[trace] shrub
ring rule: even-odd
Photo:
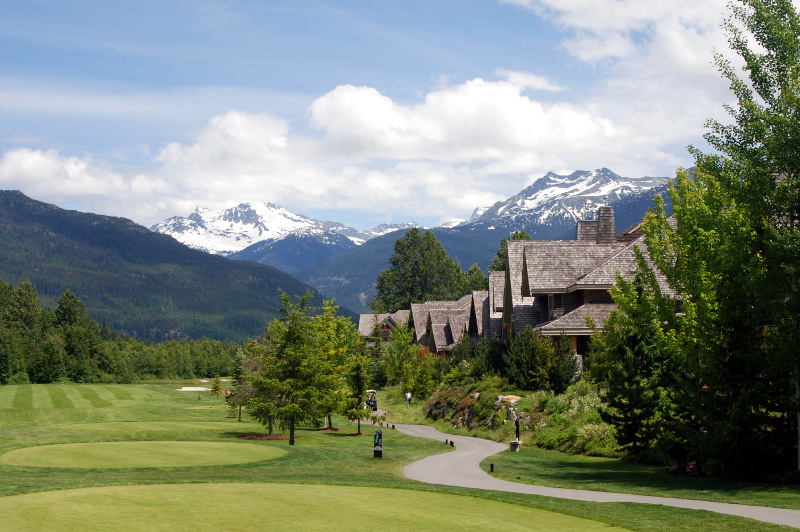
[[[595,387],[583,380],[567,388],[564,394],[555,396],[543,391],[535,392],[530,396],[532,411],[528,428],[533,431],[532,438],[533,443],[544,448],[598,456],[619,456],[619,451],[612,427],[602,421],[599,410],[607,407],[603,402]]]

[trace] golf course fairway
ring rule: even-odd
[[[433,530],[439,531],[498,530],[506,531],[540,529],[555,531],[613,531],[626,530],[589,520],[532,508],[458,495],[388,488],[293,484],[216,483],[212,484],[169,484],[101,487],[43,492],[0,498],[0,514],[4,519],[4,528],[11,530],[186,530],[338,530],[375,529],[384,531]]]
[[[162,441],[141,441],[137,442],[113,442],[79,443],[36,446],[15,449],[0,455],[0,464],[34,467],[99,468],[185,467],[226,465],[246,463],[272,459],[286,454],[286,450],[261,444],[229,442]]]

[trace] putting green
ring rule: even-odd
[[[59,429],[99,432],[114,432],[137,433],[154,431],[159,432],[203,431],[212,430],[218,432],[250,432],[254,431],[254,425],[249,423],[215,422],[191,421],[158,421],[142,422],[138,421],[124,422],[115,422],[74,423],[58,425]]]
[[[285,450],[264,444],[223,442],[167,441],[142,441],[140,442],[107,442],[48,445],[15,449],[0,455],[0,463],[18,466],[83,468],[122,468],[211,466],[244,463],[272,459],[286,454]]]
[[[191,484],[101,487],[45,492],[0,498],[0,511],[6,529],[41,530],[115,529],[138,530],[291,530],[335,530],[376,529],[384,531],[433,530],[439,531],[500,530],[507,531],[541,529],[552,531],[615,531],[624,530],[593,521],[552,512],[465,496],[399,489],[318,485],[238,484]]]

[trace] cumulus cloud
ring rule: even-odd
[[[10,150],[0,160],[0,183],[25,182],[29,194],[40,198],[72,199],[106,196],[121,212],[98,211],[110,214],[122,214],[149,224],[175,214],[185,214],[198,205],[221,208],[244,200],[276,202],[301,213],[310,209],[354,209],[397,219],[466,217],[475,209],[519,191],[535,178],[552,169],[635,166],[655,157],[664,137],[629,121],[642,119],[635,111],[622,120],[610,115],[598,103],[546,103],[524,93],[531,88],[550,91],[559,89],[544,78],[520,72],[502,71],[503,78],[494,81],[478,78],[431,91],[415,105],[400,104],[372,87],[342,85],[314,100],[308,108],[308,123],[321,134],[308,136],[292,132],[288,120],[272,115],[232,110],[212,117],[189,142],[167,144],[152,157],[154,166],[146,171],[127,172],[95,159],[64,156],[55,151]]]
[[[145,171],[114,168],[111,164],[88,157],[65,156],[56,151],[10,150],[0,158],[0,186],[24,182],[30,195],[52,201],[102,196],[116,200],[123,211],[101,213],[126,215],[150,225],[174,214],[185,214],[198,205],[220,208],[242,201],[272,201],[302,213],[312,209],[349,209],[397,219],[467,217],[473,209],[514,194],[548,171],[568,171],[606,166],[627,176],[667,175],[688,162],[685,145],[701,136],[704,119],[721,113],[721,100],[728,93],[711,64],[711,49],[726,49],[723,33],[719,29],[725,0],[657,2],[630,0],[505,0],[545,16],[567,31],[562,46],[579,61],[589,64],[598,75],[575,96],[574,86],[535,73],[498,68],[493,75],[454,82],[448,76],[413,102],[396,101],[374,86],[339,85],[308,103],[306,119],[311,132],[300,131],[284,116],[235,110],[217,113],[188,140],[167,143],[152,156],[152,167]]]
[[[48,196],[56,195],[65,198],[74,196],[110,194],[124,187],[124,180],[121,175],[115,172],[106,163],[94,161],[89,155],[83,158],[62,156],[55,150],[46,150],[17,149],[5,153],[0,160],[0,183],[7,187],[23,181],[32,193],[46,194]]]

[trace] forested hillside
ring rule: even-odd
[[[256,336],[277,315],[281,304],[279,290],[296,295],[305,293],[308,287],[291,276],[271,267],[251,262],[237,262],[190,249],[168,236],[155,233],[126,219],[69,211],[30,199],[18,191],[0,191],[0,279],[15,285],[22,280],[28,280],[35,286],[45,306],[52,307],[65,290],[71,290],[84,302],[92,318],[113,328],[141,338],[157,340],[184,337],[241,340]]]

